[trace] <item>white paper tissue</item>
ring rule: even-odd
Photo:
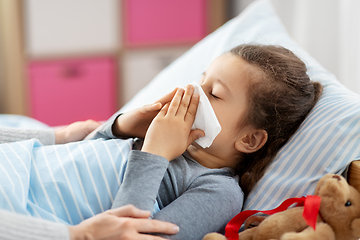
[[[194,122],[191,129],[200,129],[205,132],[205,136],[194,141],[202,147],[206,148],[210,146],[215,138],[221,131],[221,127],[216,116],[214,111],[206,95],[198,83],[191,83],[195,88],[195,93],[200,96],[197,110]]]

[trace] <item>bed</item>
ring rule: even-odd
[[[295,42],[291,39],[281,21],[275,12],[270,0],[259,0],[254,2],[237,17],[229,21],[217,30],[202,40],[161,72],[144,88],[123,107],[118,112],[124,112],[154,101],[177,86],[184,86],[189,83],[199,80],[201,75],[213,59],[235,46],[244,43],[253,43],[281,45],[291,50],[301,58],[307,65],[310,78],[323,84],[324,88],[323,95],[295,134],[279,152],[265,174],[250,193],[244,205],[244,209],[255,209],[262,210],[276,208],[284,199],[312,194],[319,179],[326,173],[334,173],[348,175],[348,181],[360,191],[360,148],[360,96],[347,89],[338,82],[335,76],[324,68]],[[36,125],[32,119],[23,119],[23,121],[30,121]],[[38,123],[40,127],[48,127]]]

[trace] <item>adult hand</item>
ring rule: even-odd
[[[175,234],[180,230],[177,226],[171,223],[163,222],[158,220],[148,219],[150,212],[141,210],[131,205],[127,205],[119,208],[108,210],[84,221],[77,225],[68,227],[70,234],[70,240],[77,240],[89,239],[96,240],[110,240],[114,239],[121,240],[129,240],[133,239],[140,240],[163,240],[163,238],[145,233],[154,233]]]
[[[146,105],[142,107],[136,109],[123,114],[119,117],[116,120],[112,127],[112,131],[115,136],[122,137],[135,137],[144,138],[147,130],[149,126],[154,118],[165,104],[171,101],[177,91],[177,87],[173,91],[167,94],[152,104]]]
[[[75,122],[63,128],[59,129],[55,131],[55,143],[58,144],[62,144],[70,142],[78,141],[82,140],[90,133],[102,124],[92,120],[87,120],[85,121],[81,121]]]
[[[194,94],[194,88],[192,85],[188,85],[185,89],[178,89],[170,104],[168,103],[164,106],[154,119],[151,124],[146,134],[142,150],[143,151],[158,155],[164,157],[170,161],[183,153],[192,142],[199,138],[204,136],[204,132],[198,129],[194,130],[190,130],[194,121],[199,101],[199,95]]]

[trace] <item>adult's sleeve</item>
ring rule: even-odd
[[[129,155],[127,168],[125,172],[124,179],[116,196],[113,203],[112,208],[123,206],[128,204],[132,204],[137,207],[143,210],[153,211],[155,202],[159,189],[162,180],[169,164],[169,161],[165,158],[149,153],[136,150],[132,150]]]
[[[27,240],[70,240],[70,235],[68,229],[65,225],[45,220],[27,216],[15,213],[0,209],[0,239],[13,240],[20,240],[18,239]]]
[[[35,138],[39,140],[42,144],[46,145],[50,145],[55,144],[55,134],[54,130],[50,128],[48,129],[29,129],[11,128],[7,127],[5,128],[0,128],[0,143],[5,143],[24,140]]]

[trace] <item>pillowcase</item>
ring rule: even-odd
[[[306,63],[310,78],[323,84],[324,88],[322,97],[295,134],[278,153],[275,159],[269,167],[264,175],[251,192],[245,202],[244,209],[258,209],[262,210],[276,208],[284,199],[312,194],[319,179],[326,173],[342,173],[353,160],[360,158],[360,97],[344,87],[336,80],[335,76],[326,70],[305,51],[290,38],[275,11],[270,0],[260,0],[252,3],[238,16],[228,22],[198,43],[182,56],[171,64],[158,75],[130,101],[119,112],[125,112],[148,103],[153,102],[177,86],[184,86],[189,83],[199,80],[201,75],[215,58],[239,44],[252,43],[281,45],[291,50]]]

